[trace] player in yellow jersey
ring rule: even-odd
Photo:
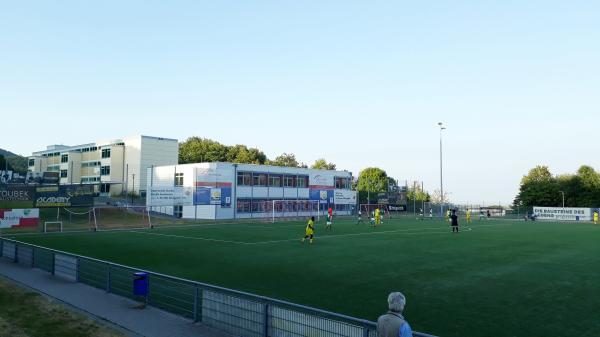
[[[311,244],[313,243],[314,229],[314,216],[310,218],[305,229],[305,235],[303,239],[302,237],[302,242],[303,244],[308,237],[309,239]]]
[[[594,224],[598,225],[599,221],[599,214],[597,210],[594,213],[593,217],[594,221]]]
[[[376,208],[375,211],[375,225],[379,225],[381,222],[381,214],[379,208]]]
[[[467,223],[471,223],[471,211],[469,208],[466,213],[466,217]]]

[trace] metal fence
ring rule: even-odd
[[[0,257],[28,267],[41,269],[65,280],[82,283],[125,297],[144,302],[150,305],[181,316],[235,336],[246,337],[299,337],[304,336],[377,337],[376,323],[314,308],[238,291],[143,270],[87,257],[59,251],[0,237]],[[139,271],[148,273],[149,291],[146,297],[133,296],[133,285],[134,273]],[[414,337],[436,337],[431,335],[420,333],[413,333]]]

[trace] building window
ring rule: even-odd
[[[270,174],[269,177],[269,187],[281,187],[282,185],[282,176],[280,175],[274,175]]]
[[[81,167],[93,167],[100,166],[100,162],[98,161],[95,161],[91,162],[85,162],[81,164]]]
[[[68,163],[68,154],[64,154],[62,155],[61,156],[61,163]]]
[[[255,213],[267,213],[271,207],[267,205],[272,204],[272,202],[268,200],[258,199],[253,199],[252,202],[252,212]]]
[[[174,180],[175,187],[176,186],[183,186],[184,178],[184,174],[182,173],[175,173]]]
[[[89,183],[98,182],[100,181],[100,177],[82,177],[81,179],[81,183]]]
[[[179,205],[175,206],[174,205],[173,211],[174,209],[173,213],[174,217],[178,218],[182,218],[183,210],[183,206]]]
[[[251,200],[249,199],[237,199],[237,212],[240,213],[250,213],[251,211]]]
[[[100,173],[102,175],[110,175],[110,166],[101,166]]]
[[[267,174],[261,173],[254,173],[253,176],[253,185],[259,187],[266,187],[267,185]]]
[[[238,172],[237,181],[237,185],[242,186],[251,186],[252,184],[252,173],[246,172]]]
[[[335,188],[338,189],[350,189],[351,187],[350,179],[346,177],[336,177],[335,180]]]
[[[100,192],[103,193],[110,193],[110,184],[101,184],[100,187]]]
[[[68,174],[68,171],[66,170],[60,170],[60,177],[63,178],[67,178]]]
[[[28,162],[28,166],[30,167],[35,166],[35,159],[29,159]]]
[[[105,148],[107,149],[102,149],[101,158],[110,158],[111,153],[111,149],[109,148]]]
[[[284,187],[296,187],[296,176],[289,175],[285,175],[284,178]]]
[[[308,176],[298,176],[297,181],[297,187],[300,188],[307,188],[308,186]]]

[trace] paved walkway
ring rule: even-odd
[[[59,300],[100,319],[108,321],[118,326],[133,336],[162,337],[232,337],[207,327],[192,322],[183,318],[152,307],[147,307],[141,310],[132,308],[138,304],[128,299],[79,283],[74,283],[57,278],[42,270],[28,268],[0,258],[0,275]]]

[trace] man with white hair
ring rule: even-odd
[[[377,323],[377,331],[379,337],[412,337],[412,330],[402,315],[406,302],[405,296],[399,292],[391,292],[388,297],[388,305],[389,309],[388,313],[379,317]]]

